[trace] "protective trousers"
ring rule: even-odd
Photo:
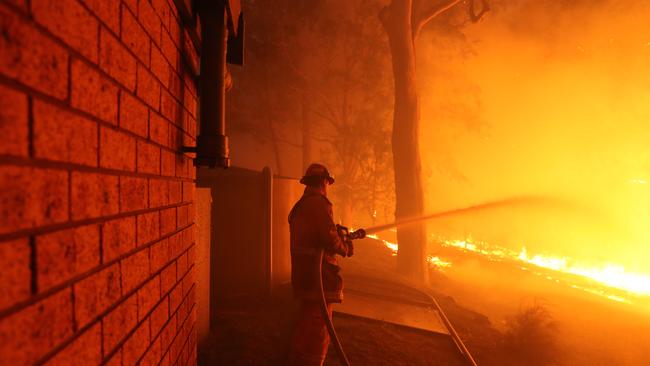
[[[320,303],[314,301],[302,300],[295,329],[293,335],[289,357],[288,365],[293,366],[322,366],[325,360],[330,340],[325,321],[322,315]],[[327,308],[330,318],[332,314],[332,305],[328,303]]]

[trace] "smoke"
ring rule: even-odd
[[[539,205],[519,206],[438,223],[432,227],[435,232],[448,235],[468,235],[517,248],[524,246],[535,251],[570,256],[595,264],[618,263],[639,272],[650,265],[650,152],[648,145],[650,134],[650,30],[647,24],[650,14],[650,1],[583,1],[535,0],[493,1],[493,11],[478,24],[460,25],[460,14],[452,14],[429,27],[418,43],[418,58],[422,112],[421,141],[428,211],[432,211],[527,194],[559,197],[575,205]]]

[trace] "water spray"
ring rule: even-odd
[[[417,223],[463,214],[478,212],[505,206],[511,206],[520,204],[541,203],[549,203],[551,199],[547,197],[537,196],[520,196],[500,200],[487,202],[479,204],[434,213],[399,219],[392,223],[379,225],[367,228],[363,228],[352,231],[341,225],[337,225],[337,230],[340,236],[345,240],[364,239],[366,235],[373,234],[394,228],[407,226]],[[319,288],[321,292],[321,310],[323,318],[340,360],[343,365],[348,366],[351,364],[343,349],[332,322],[331,316],[327,310],[327,304],[324,296],[322,280],[322,276],[318,275],[319,280]],[[475,366],[476,364],[471,355],[451,325],[442,312],[442,310],[433,297],[427,294],[432,299],[433,303],[443,315],[443,320],[449,329],[453,340],[463,355],[470,365]],[[321,249],[318,257],[318,273],[320,274],[322,270],[323,250]]]
[[[361,239],[368,235],[373,234],[395,228],[402,227],[425,221],[428,221],[458,215],[477,212],[507,206],[511,206],[520,204],[543,203],[547,203],[552,200],[548,197],[536,196],[519,196],[500,200],[492,201],[474,205],[428,214],[399,219],[394,222],[361,229],[350,232],[346,228],[341,226],[342,230],[339,230],[339,234],[350,239]]]

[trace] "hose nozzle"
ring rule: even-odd
[[[336,227],[338,234],[343,238],[351,240],[360,239],[362,239],[366,237],[366,231],[363,229],[358,229],[352,232],[350,232],[349,228],[342,225],[337,224]]]

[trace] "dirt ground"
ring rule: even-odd
[[[217,332],[199,347],[199,365],[284,365],[286,359],[293,320],[291,315],[296,306],[291,300],[266,304],[234,304],[224,308],[219,312]],[[464,365],[465,363],[449,337],[416,330],[382,322],[335,314],[334,324],[351,363],[355,365]],[[330,347],[325,365],[339,365],[335,350]]]
[[[199,346],[199,365],[283,365],[286,359],[293,321],[292,317],[298,305],[291,299],[289,288],[285,288],[272,299],[264,301],[240,299],[229,304],[220,303],[217,332]],[[449,337],[387,323],[334,313],[334,325],[352,365],[466,365],[464,360]],[[462,307],[450,297],[434,293],[439,303],[472,353],[479,365],[503,365],[496,360],[495,348],[501,336],[491,325],[487,317]],[[361,241],[357,248],[355,257],[343,261],[343,276],[359,275],[391,279],[390,270],[383,271],[394,265],[390,250],[376,243]],[[335,350],[331,347],[325,365],[338,365]]]

